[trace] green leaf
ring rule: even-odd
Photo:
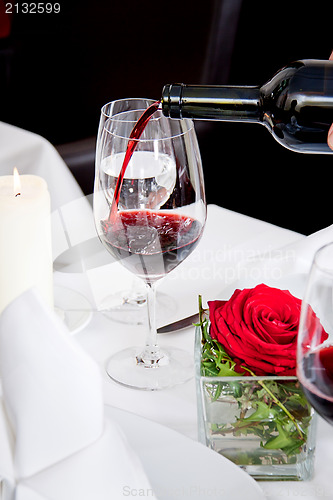
[[[219,370],[217,369],[215,364],[211,362],[206,362],[206,363],[202,365],[202,375],[205,376],[210,376],[214,377],[218,376],[219,372]]]
[[[291,456],[295,454],[300,453],[301,449],[301,447],[304,443],[305,442],[298,440],[300,439],[294,439],[293,443],[289,446],[284,447],[283,450],[288,456]]]
[[[265,449],[283,449],[287,447],[293,446],[295,443],[295,439],[292,438],[283,428],[280,424],[277,424],[278,436],[272,438],[267,441],[263,446]]]
[[[220,362],[217,367],[219,371],[218,374],[218,376],[225,377],[231,376],[235,376],[236,374],[235,370],[234,369],[235,364],[229,361],[223,361],[225,362]]]
[[[247,422],[252,421],[273,420],[276,416],[276,410],[272,409],[269,405],[264,402],[260,401],[255,402],[256,407],[256,411],[248,417],[244,418],[243,420]]]
[[[233,392],[233,396],[237,399],[241,398],[243,393],[243,390],[241,384],[238,382],[230,382],[229,386],[232,388]]]

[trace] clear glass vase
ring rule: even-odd
[[[201,329],[197,326],[195,349],[199,441],[232,461],[258,480],[309,480],[313,474],[316,433],[316,415],[305,399],[297,377],[255,377],[249,376],[231,377],[209,377],[201,375]]]

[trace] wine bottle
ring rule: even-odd
[[[333,153],[327,143],[328,130],[333,122],[333,61],[309,60],[298,60],[278,71],[264,86],[208,86],[177,84],[169,84],[164,87],[161,99],[163,114],[171,118],[186,118],[204,120],[236,121],[254,123],[259,123],[265,125],[279,143],[290,150],[305,153]]]

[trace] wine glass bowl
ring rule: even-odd
[[[206,208],[203,177],[200,155],[193,123],[189,120],[171,120],[163,116],[160,110],[155,111],[143,130],[133,139],[133,127],[145,109],[135,108],[106,119],[101,136],[100,157],[96,170],[94,194],[94,213],[97,232],[101,240],[111,255],[146,284],[148,296],[147,339],[145,347],[131,348],[111,356],[107,366],[107,371],[111,378],[125,385],[138,388],[152,390],[179,384],[192,377],[193,357],[180,349],[171,348],[161,351],[156,342],[155,313],[155,284],[176,267],[192,252],[201,237],[206,217]],[[131,159],[124,171],[124,160]],[[128,157],[128,148],[132,151]]]
[[[118,204],[119,208],[131,209],[140,206],[153,209],[160,208],[168,199],[176,183],[176,171],[174,153],[168,149],[168,141],[155,142],[151,148],[151,141],[159,141],[149,136],[149,132],[156,135],[159,127],[158,122],[163,117],[159,111],[157,117],[152,117],[148,125],[142,134],[135,152],[135,161],[130,160],[124,176]],[[119,113],[105,122],[105,130],[120,142],[116,146],[117,150],[123,149],[126,151],[129,137],[135,125],[145,109],[140,109],[136,111]],[[105,176],[104,183],[107,188],[107,195],[110,203],[112,203],[117,182],[124,160],[125,152],[112,152],[114,144],[111,140],[104,148],[109,151],[103,151],[103,155],[101,168]]]
[[[316,252],[309,275],[308,282],[302,304],[298,336],[297,359],[297,374],[303,388],[306,397],[317,412],[330,423],[333,424],[333,298],[333,242],[321,248]]]

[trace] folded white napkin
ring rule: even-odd
[[[137,491],[149,491],[149,483],[140,464],[118,428],[104,417],[102,386],[99,368],[94,362],[69,335],[65,327],[55,314],[44,305],[34,290],[28,290],[8,306],[0,317],[0,369],[2,385],[2,398],[0,406],[0,477],[3,500],[38,500],[106,500],[123,498],[124,487],[129,486]]]
[[[333,242],[333,225],[331,225],[304,238],[289,246],[285,247],[285,250],[290,254],[291,258],[294,251],[294,256],[297,261],[299,267],[303,269],[306,272],[308,272],[312,263],[315,253],[323,246],[332,242]]]
[[[283,276],[294,274],[301,274],[305,275],[309,273],[316,251],[326,244],[333,242],[333,224],[308,236],[302,237],[295,242],[255,256],[253,258],[242,261],[238,263],[238,276],[247,275],[244,271],[247,267],[258,270],[258,277],[266,274],[268,278],[279,278]],[[253,276],[256,273],[252,272]]]

